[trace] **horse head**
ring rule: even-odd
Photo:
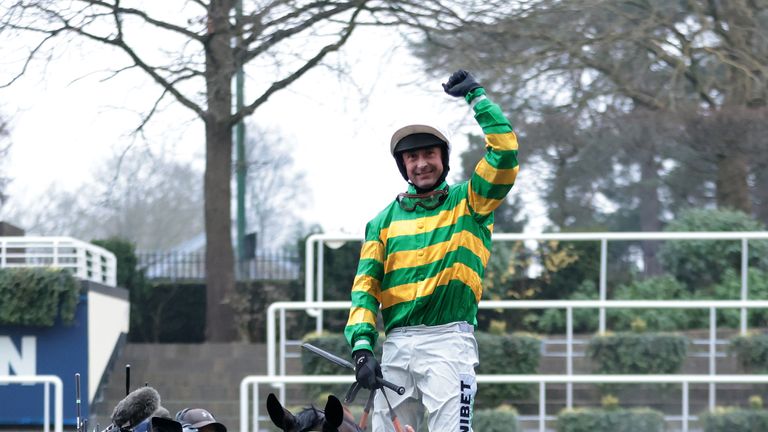
[[[344,409],[339,399],[332,395],[329,395],[324,411],[313,407],[306,408],[296,415],[285,409],[274,394],[270,393],[267,399],[267,409],[271,420],[277,427],[287,432],[319,431],[326,432],[360,432],[359,428],[354,422],[348,411]]]

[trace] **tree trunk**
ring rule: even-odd
[[[639,207],[640,215],[640,229],[644,232],[652,232],[661,231],[661,224],[659,216],[661,212],[661,206],[658,191],[658,186],[660,182],[657,163],[655,159],[655,149],[652,145],[647,151],[645,160],[641,164],[641,179],[639,191],[638,191],[641,204]],[[653,276],[661,274],[662,270],[657,257],[659,246],[659,241],[642,241],[641,246],[643,254],[644,272],[646,276]]]
[[[723,209],[727,208],[742,211],[747,214],[751,214],[751,206],[747,179],[748,177],[748,165],[745,157],[734,144],[734,152],[721,155],[717,164],[716,195],[717,207]]]
[[[230,123],[232,102],[231,81],[234,71],[233,55],[230,46],[231,33],[228,23],[228,16],[233,4],[228,0],[211,2],[209,13],[209,44],[206,53],[206,84],[208,108],[205,121],[206,139],[206,168],[204,181],[206,250],[206,340],[214,342],[234,341],[236,334],[232,310],[230,303],[235,290],[234,259],[232,243],[231,214],[232,130]]]
[[[767,226],[768,226],[768,171],[764,168],[756,170],[755,178],[755,186],[754,191],[756,204],[757,202],[756,215],[757,219]]]

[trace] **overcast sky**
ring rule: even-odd
[[[479,131],[466,104],[443,93],[440,83],[448,79],[426,80],[418,70],[419,64],[404,47],[394,48],[392,38],[384,33],[367,29],[352,38],[343,53],[353,81],[341,80],[328,69],[314,69],[289,88],[276,94],[251,117],[251,121],[279,132],[286,148],[294,149],[295,169],[304,174],[311,193],[311,203],[300,203],[301,217],[308,223],[320,223],[326,232],[360,233],[367,221],[406,187],[389,153],[389,136],[399,125],[416,121],[440,122],[455,134],[452,167],[460,166],[458,154],[466,148],[465,132]],[[8,191],[14,204],[22,207],[54,184],[70,191],[90,181],[93,171],[112,155],[132,146],[147,145],[129,134],[157,95],[158,88],[142,79],[132,80],[127,77],[103,82],[104,73],[95,74],[91,72],[107,70],[114,60],[104,55],[87,55],[71,48],[41,71],[40,64],[11,88],[0,90],[0,111],[10,119],[12,146],[6,172],[13,181]],[[202,124],[187,109],[174,105],[165,109],[148,128],[145,135],[154,148],[203,167],[204,145]],[[525,177],[522,170],[517,189]]]

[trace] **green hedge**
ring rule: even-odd
[[[741,240],[712,240],[666,241],[661,244],[658,257],[664,268],[672,274],[692,292],[708,292],[712,285],[722,281],[722,277],[728,269],[739,270],[741,265]],[[665,227],[665,231],[762,231],[766,229],[762,223],[753,219],[750,215],[735,210],[690,209],[683,212]],[[749,266],[768,268],[768,242],[761,240],[750,240],[748,254]]]
[[[558,415],[556,428],[557,432],[658,432],[666,430],[666,424],[662,413],[648,408],[627,409],[617,408],[608,409],[602,408],[595,409],[582,409],[564,410]]]
[[[541,353],[541,341],[538,337],[527,334],[510,334],[498,335],[482,332],[476,332],[480,362],[476,370],[477,374],[535,374],[538,370]],[[495,407],[505,402],[528,398],[538,386],[534,384],[484,384],[479,387],[475,406],[482,407]]]
[[[739,363],[746,371],[754,373],[768,373],[768,335],[764,334],[748,334],[744,336],[737,336],[731,339],[731,343],[729,349],[730,353],[735,353]]]
[[[20,268],[16,269],[0,269],[0,324],[9,325],[32,326],[53,326],[59,318],[63,324],[73,324],[77,305],[79,300],[81,286],[77,279],[65,270],[49,268]]]
[[[597,335],[590,340],[587,350],[587,355],[595,364],[595,372],[607,374],[673,374],[680,370],[687,355],[688,339],[682,335],[667,333],[649,333],[624,332]]]
[[[504,405],[494,409],[477,409],[474,411],[472,423],[473,430],[480,432],[517,432],[521,430],[519,423],[517,410],[507,405]]]
[[[727,408],[718,408],[713,412],[708,412],[700,415],[700,421],[704,432],[745,432],[768,431],[768,411],[761,409]]]

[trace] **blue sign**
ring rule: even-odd
[[[73,324],[67,325],[58,322],[52,327],[0,326],[0,375],[56,375],[63,381],[63,412],[65,425],[76,425],[77,415],[75,374],[79,372],[82,403],[80,412],[81,418],[88,418],[88,340],[87,297],[81,294]],[[25,385],[24,384],[0,385],[0,425],[42,425],[44,421],[44,384]],[[50,420],[54,420],[54,390],[50,386]]]

